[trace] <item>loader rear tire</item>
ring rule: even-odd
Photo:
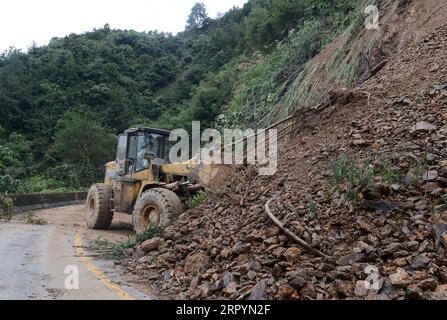
[[[152,223],[158,226],[166,226],[168,225],[183,212],[183,207],[180,198],[173,192],[167,189],[159,188],[153,188],[142,193],[135,203],[133,214],[133,223],[136,234],[141,234],[147,230]]]
[[[113,217],[113,213],[110,207],[110,190],[108,186],[102,183],[98,183],[91,186],[87,196],[86,205],[86,213],[85,218],[87,226],[92,229],[107,229],[110,225],[112,221]]]

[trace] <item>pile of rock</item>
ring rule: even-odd
[[[371,93],[367,98],[359,99],[347,106],[335,106],[319,117],[317,122],[308,124],[303,132],[282,142],[279,153],[278,172],[272,177],[258,177],[252,168],[239,169],[217,196],[210,196],[202,206],[183,215],[172,225],[166,228],[162,238],[150,239],[134,250],[134,258],[122,262],[125,269],[140,276],[141,280],[153,286],[160,294],[189,299],[341,299],[447,299],[447,141],[447,86],[435,83],[421,92],[414,92],[402,97],[393,96],[395,89],[388,93],[383,86],[370,87]],[[356,158],[374,172],[378,170],[368,183],[353,190],[358,201],[354,205],[343,188],[336,188],[328,182],[330,163],[343,155]],[[270,209],[286,227],[313,246],[332,258],[327,261],[304,250],[283,234],[270,220],[264,211],[264,204],[272,198]],[[413,47],[399,56],[400,61],[418,61]],[[378,78],[384,79],[396,69],[391,60]],[[433,76],[447,68],[445,60],[438,60],[438,70],[431,71]],[[445,30],[438,35],[443,46],[447,44]]]

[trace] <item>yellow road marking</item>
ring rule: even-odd
[[[124,300],[134,300],[136,298],[127,293],[123,290],[116,284],[111,281],[103,272],[96,267],[89,257],[85,256],[84,250],[82,248],[82,242],[80,234],[76,233],[74,241],[76,252],[80,259],[84,264],[88,270],[94,274],[96,278],[116,295],[120,298]]]

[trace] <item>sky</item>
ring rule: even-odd
[[[138,31],[157,30],[175,33],[183,31],[190,11],[195,2],[203,2],[206,6],[210,17],[215,18],[218,12],[224,13],[234,6],[240,7],[248,0],[102,0],[13,0],[2,3],[0,10],[0,52],[7,50],[10,46],[25,50],[34,42],[38,45],[46,45],[52,37],[62,37],[71,33],[81,33],[102,27],[107,23],[114,29],[132,29]]]

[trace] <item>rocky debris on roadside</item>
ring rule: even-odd
[[[162,242],[162,239],[158,237],[156,237],[147,240],[140,244],[139,248],[143,251],[145,252],[149,252],[155,250],[159,248]]]
[[[391,60],[376,79],[370,79],[362,89],[372,92],[367,100],[359,98],[347,106],[341,106],[318,117],[318,122],[311,124],[302,132],[281,142],[278,157],[278,172],[273,176],[258,176],[254,167],[241,168],[215,196],[211,196],[198,208],[190,211],[165,229],[161,238],[148,240],[139,247],[145,252],[150,252],[153,258],[145,262],[128,259],[121,263],[127,272],[136,274],[160,293],[168,296],[193,299],[447,299],[447,137],[447,86],[433,84],[421,92],[415,92],[399,97],[378,82],[394,72],[396,67]],[[264,203],[273,198],[270,208],[285,227],[331,258],[327,261],[308,252],[293,242],[272,223],[264,212]],[[327,168],[344,154],[367,163],[366,170],[349,167],[349,178],[335,186],[330,181],[334,174]],[[447,49],[447,30],[439,29],[431,41],[438,41],[440,46]],[[415,63],[418,58],[413,47],[399,56]],[[447,70],[445,58],[437,63],[438,69]]]

